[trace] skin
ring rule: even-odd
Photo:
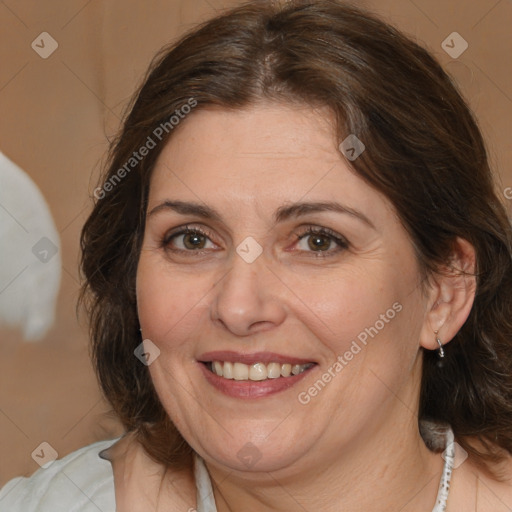
[[[302,105],[260,103],[243,110],[201,109],[184,119],[158,158],[151,180],[146,228],[137,274],[138,311],[144,338],[152,341],[161,352],[148,369],[164,407],[189,444],[204,458],[212,479],[218,512],[230,510],[372,510],[393,511],[432,510],[443,465],[442,457],[427,450],[418,432],[417,417],[421,365],[420,348],[437,349],[434,330],[445,344],[451,340],[467,318],[474,298],[474,278],[441,274],[423,287],[412,245],[390,202],[358,177],[337,148],[329,112]],[[211,350],[230,350],[242,353],[269,351],[303,358],[318,363],[299,383],[279,393],[254,400],[224,396],[206,380],[198,362],[200,355]],[[349,348],[360,333],[372,326],[397,302],[402,308],[344,367],[307,405],[298,400]],[[328,211],[312,213],[273,224],[275,209],[295,201],[337,201],[367,217],[368,223],[351,214]],[[219,220],[157,207],[168,200],[197,202],[219,211]],[[329,228],[349,242],[341,249],[330,237],[321,236],[322,258],[311,234],[299,239],[308,226]],[[258,242],[263,252],[253,263],[246,262],[235,250],[249,236]],[[460,239],[453,257],[460,267],[470,271],[474,264],[473,248]],[[251,442],[259,460],[249,468],[236,454]],[[184,225],[208,232],[207,237],[168,236]],[[200,241],[199,251],[190,243]]]

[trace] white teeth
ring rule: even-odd
[[[223,366],[220,362],[216,361],[213,364],[216,375],[223,376]]]
[[[249,376],[249,368],[247,365],[237,362],[235,362],[233,366],[233,376],[235,380],[248,380]]]
[[[233,363],[229,362],[213,361],[210,366],[210,370],[217,375],[227,379],[259,381],[269,379],[275,379],[281,377],[287,377],[300,374],[313,365],[313,363],[309,363],[300,365],[282,364],[274,362],[268,364],[260,363],[249,365],[237,362]]]
[[[275,378],[279,378],[281,375],[281,365],[278,363],[271,363],[267,365],[267,377],[271,379]]]
[[[301,373],[301,366],[299,365],[293,365],[291,371],[293,375],[299,375],[297,374]]]
[[[290,376],[291,374],[291,364],[282,364],[281,367],[281,376],[286,377]]]
[[[251,365],[249,368],[249,379],[255,381],[263,380],[267,378],[267,367],[262,363],[258,363]]]
[[[222,376],[227,379],[232,379],[234,378],[233,373],[233,365],[231,362],[227,362],[222,365],[222,363],[218,362],[220,368],[222,373],[217,375]],[[214,371],[216,374],[216,367],[214,363]]]

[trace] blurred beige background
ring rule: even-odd
[[[99,392],[89,360],[85,318],[77,319],[75,308],[78,291],[79,232],[92,203],[90,197],[95,186],[107,138],[117,129],[124,106],[141,79],[151,58],[158,49],[213,13],[240,2],[224,0],[151,0],[147,2],[128,0],[52,0],[38,1],[2,0],[0,6],[0,150],[26,171],[37,184],[48,201],[61,236],[63,271],[56,323],[40,343],[24,343],[19,332],[0,328],[0,486],[15,475],[29,475],[38,468],[30,454],[43,441],[50,443],[61,457],[85,444],[119,435],[121,430]],[[512,117],[512,78],[510,66],[512,49],[512,2],[507,0],[368,0],[357,2],[375,11],[426,45],[458,80],[480,121],[497,174],[498,188],[505,203],[503,191],[512,184],[510,121]],[[469,43],[468,50],[454,60],[441,48],[441,43],[455,30]],[[30,46],[42,32],[48,32],[58,43],[58,48],[48,59],[42,59]]]

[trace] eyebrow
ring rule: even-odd
[[[333,201],[322,201],[318,202],[299,202],[283,205],[276,210],[273,217],[275,224],[282,222],[291,218],[298,218],[313,213],[317,213],[329,211],[349,215],[360,220],[372,228],[376,229],[374,225],[367,216],[357,210]],[[223,221],[222,217],[215,209],[199,203],[191,202],[165,200],[165,201],[155,207],[149,212],[148,218],[162,211],[174,211],[180,214],[187,215],[194,215],[219,222]]]

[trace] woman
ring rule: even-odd
[[[495,195],[483,140],[467,106],[443,70],[426,51],[383,22],[355,8],[336,2],[322,0],[291,3],[252,2],[210,21],[162,53],[152,67],[111,150],[108,168],[82,235],[84,291],[91,318],[94,360],[103,390],[128,431],[122,439],[88,446],[26,480],[11,481],[0,496],[11,510],[70,509],[61,489],[79,488],[73,510],[114,510],[120,510],[259,511],[264,510],[503,511],[512,509],[510,480],[512,443],[511,312],[511,229],[503,207]]]

